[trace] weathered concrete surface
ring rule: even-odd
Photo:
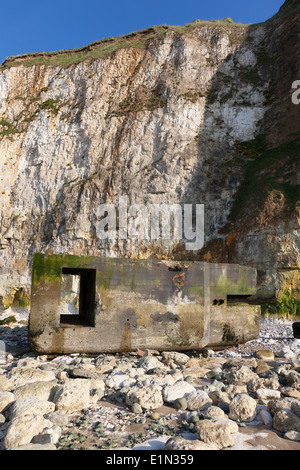
[[[35,254],[33,267],[31,309],[29,327],[29,335],[32,348],[41,353],[58,353],[87,352],[91,353],[124,351],[138,349],[179,350],[201,348],[209,344],[222,345],[236,344],[258,337],[260,322],[260,307],[248,305],[227,305],[227,295],[239,295],[250,296],[256,293],[256,269],[234,265],[216,265],[200,262],[179,262],[156,260],[115,259],[95,257],[84,257]],[[61,290],[63,273],[81,273],[81,279],[88,275],[88,282],[81,283],[80,305],[78,315],[62,315],[62,300]],[[86,289],[92,294],[84,300]],[[94,269],[94,278],[89,276]]]

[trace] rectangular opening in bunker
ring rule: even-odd
[[[71,325],[94,326],[95,320],[96,273],[95,269],[66,268],[62,268],[61,297],[60,310],[61,308],[60,321],[61,324]]]

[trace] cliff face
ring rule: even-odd
[[[299,228],[299,108],[291,103],[291,83],[299,78],[299,8],[294,0],[289,0],[274,19],[263,24],[251,26],[236,25],[229,20],[210,22],[197,21],[184,27],[157,27],[122,38],[100,41],[78,51],[65,51],[55,54],[34,54],[6,60],[0,70],[0,295],[5,306],[29,293],[32,256],[35,252],[142,258],[155,257],[231,262],[258,267],[260,275],[260,296],[271,296],[280,292],[285,285],[299,288],[300,245]],[[185,252],[181,243],[120,240],[112,244],[99,240],[96,231],[98,205],[105,202],[117,203],[121,195],[127,195],[129,204],[200,203],[205,205],[205,247],[198,253]]]

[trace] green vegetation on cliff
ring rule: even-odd
[[[121,49],[132,48],[145,49],[151,41],[162,38],[166,33],[172,31],[179,36],[191,32],[195,29],[204,26],[218,27],[219,26],[228,28],[228,34],[233,36],[231,39],[234,40],[234,31],[247,30],[248,26],[233,22],[229,17],[222,20],[206,21],[196,20],[192,23],[181,26],[172,26],[164,25],[154,26],[147,29],[131,33],[127,35],[99,40],[91,44],[78,49],[72,49],[53,52],[44,52],[24,54],[14,57],[8,57],[4,62],[0,68],[8,68],[22,65],[27,66],[42,65],[67,67],[71,65],[79,63],[85,60],[90,60],[100,58],[106,58]]]
[[[285,316],[291,316],[300,315],[300,300],[295,297],[295,291],[291,291],[287,289],[285,289],[282,295],[278,301],[271,302],[266,304],[262,304],[261,308],[262,310],[262,314],[273,314]]]

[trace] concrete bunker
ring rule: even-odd
[[[251,303],[251,298],[256,292],[256,270],[251,267],[229,264],[215,264],[191,261],[175,261],[151,259],[127,259],[65,255],[46,255],[37,253],[33,257],[31,307],[29,325],[29,338],[31,346],[37,353],[92,353],[129,351],[137,349],[178,350],[200,349],[206,346],[221,348],[251,340],[258,336],[260,328],[260,307]]]

